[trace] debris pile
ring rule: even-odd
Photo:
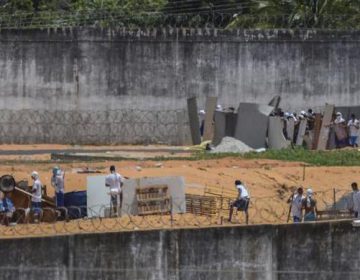
[[[251,151],[255,150],[245,144],[241,141],[231,137],[224,137],[218,146],[217,146],[210,152],[213,153],[246,153]]]

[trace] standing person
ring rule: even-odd
[[[356,182],[353,182],[351,185],[353,191],[351,196],[352,200],[352,204],[350,208],[350,210],[353,214],[355,218],[357,218],[359,217],[360,207],[360,193],[358,189],[358,186]]]
[[[116,216],[118,215],[118,196],[120,199],[120,210],[122,207],[122,198],[123,200],[122,192],[123,178],[120,174],[116,173],[116,170],[114,165],[110,166],[110,174],[106,177],[105,181],[105,185],[106,187],[110,187],[110,202],[111,208]],[[111,212],[110,215],[111,217]]]
[[[303,207],[305,211],[304,219],[305,223],[307,221],[315,221],[316,219],[317,207],[317,203],[315,199],[313,197],[313,192],[311,188],[308,188],[307,190],[305,199],[303,199]]]
[[[229,221],[230,223],[232,218],[233,212],[233,208],[236,207],[237,209],[245,212],[246,220],[246,224],[248,224],[248,208],[250,200],[249,194],[248,191],[245,186],[240,180],[236,180],[235,182],[235,186],[238,192],[238,196],[236,200],[230,204]]]
[[[347,127],[348,125],[349,135],[349,142],[350,146],[354,147],[358,147],[357,140],[359,134],[360,124],[359,120],[357,118],[356,120],[355,114],[351,114],[351,118],[348,122]]]
[[[38,222],[40,217],[41,210],[42,190],[42,186],[41,182],[39,178],[39,174],[35,171],[33,171],[31,175],[31,177],[33,180],[32,193],[33,195],[31,201],[32,201],[31,206],[32,210],[34,214],[34,222]]]
[[[296,223],[300,223],[302,220],[302,216],[303,198],[304,200],[303,192],[303,188],[301,187],[299,187],[295,193],[288,199],[287,203],[291,203],[291,214],[293,218],[293,222]]]
[[[5,225],[9,225],[13,218],[13,215],[15,211],[16,210],[12,201],[8,195],[5,195],[1,190],[0,193],[0,213],[4,214],[3,221],[3,222]],[[11,224],[15,224],[17,223],[13,223]]]
[[[64,207],[64,182],[65,172],[64,172],[58,167],[54,167],[52,171],[53,175],[51,179],[51,185],[54,187],[55,191],[56,206],[57,208],[62,207]]]
[[[199,113],[200,130],[200,134],[202,138],[203,136],[204,131],[205,117],[205,110],[200,110]]]
[[[337,148],[341,148],[345,146],[346,146],[347,133],[346,130],[346,124],[345,120],[340,112],[336,112],[336,117],[333,123],[335,134],[336,149]]]

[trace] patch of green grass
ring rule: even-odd
[[[270,150],[260,153],[252,152],[241,155],[238,155],[233,153],[215,154],[211,154],[202,152],[194,155],[194,159],[195,158],[199,160],[204,159],[216,159],[228,157],[248,159],[270,159],[274,160],[295,161],[303,162],[311,165],[332,166],[360,166],[360,152],[357,150],[342,150],[320,151],[316,151],[308,150],[301,148],[295,148],[293,149]]]

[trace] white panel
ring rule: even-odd
[[[105,206],[108,207],[110,206],[110,197],[108,194],[109,188],[105,187],[105,180],[106,176],[88,176],[87,179],[87,201],[88,213],[88,217],[98,217],[96,216],[104,217],[104,212]]]

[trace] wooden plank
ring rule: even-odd
[[[317,150],[326,150],[328,141],[330,128],[330,124],[332,120],[334,111],[334,105],[328,104],[326,104],[325,109],[324,115],[322,121],[317,148]]]
[[[191,133],[192,141],[193,145],[197,145],[201,143],[200,127],[199,122],[198,110],[196,97],[192,97],[187,99],[187,103],[189,119]]]
[[[214,124],[213,126],[214,120],[214,114],[217,103],[217,97],[207,97],[206,100],[205,112],[206,112],[205,116],[204,133],[203,137],[203,141],[212,140],[214,135]]]
[[[312,149],[317,149],[317,147],[319,139],[320,132],[322,124],[322,119],[321,114],[315,114],[314,128],[313,133],[314,137],[313,140],[313,145]]]

